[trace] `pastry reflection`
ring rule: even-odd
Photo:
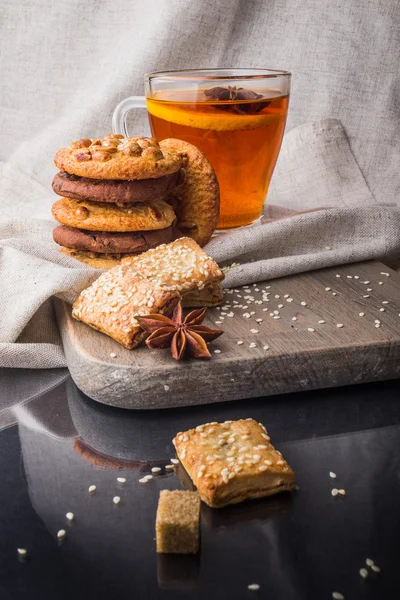
[[[208,528],[212,529],[227,528],[238,525],[254,523],[255,524],[261,524],[273,518],[290,513],[293,505],[293,494],[284,491],[276,496],[253,500],[229,506],[222,509],[215,509],[210,507],[203,503],[201,515],[202,521]]]

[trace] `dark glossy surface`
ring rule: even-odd
[[[400,541],[400,381],[168,411],[128,412],[96,404],[81,394],[63,372],[0,371],[0,406],[8,407],[0,413],[0,440],[0,599],[136,599],[248,599],[289,600],[330,599],[336,589],[348,599],[390,599],[398,597],[400,584],[398,561]],[[185,486],[184,475],[164,474],[143,485],[137,480],[154,465],[165,465],[174,454],[171,440],[176,432],[210,420],[226,420],[250,416],[266,424],[272,439],[296,472],[299,491],[215,511],[203,505],[201,553],[198,557],[156,556],[154,526],[159,489]],[[359,571],[369,556],[383,571],[362,581]],[[16,547],[28,547],[29,561],[19,561]],[[345,498],[332,498],[332,487],[346,488]],[[68,534],[61,544],[55,534],[64,527]],[[69,524],[64,516],[69,510],[75,513],[75,520]],[[249,583],[259,583],[260,592],[247,591]],[[98,488],[92,497],[87,490],[92,483]],[[122,486],[115,479],[124,475],[128,482]],[[111,500],[116,494],[122,498],[118,507]],[[329,476],[329,470],[338,473],[335,482]]]

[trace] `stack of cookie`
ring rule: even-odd
[[[119,263],[122,258],[135,255],[183,236],[190,236],[201,246],[207,243],[216,227],[219,214],[219,187],[214,171],[205,156],[195,146],[180,140],[168,139],[158,143],[155,139],[145,137],[125,138],[118,134],[108,134],[100,140],[82,139],[59,151],[55,157],[55,164],[61,170],[53,179],[53,190],[62,197],[53,206],[52,212],[55,219],[61,223],[53,232],[54,241],[63,247],[61,251],[93,267],[107,269]]]

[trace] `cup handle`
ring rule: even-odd
[[[112,124],[113,132],[115,133],[124,135],[125,137],[129,137],[126,121],[127,115],[130,110],[137,108],[146,108],[146,98],[143,96],[133,96],[125,99],[118,104],[114,111],[112,118]]]

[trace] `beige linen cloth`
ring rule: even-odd
[[[292,199],[292,209],[302,208],[306,205],[326,208],[287,217],[284,209],[266,205],[265,224],[214,237],[205,248],[222,266],[240,263],[229,270],[225,282],[226,286],[239,285],[332,265],[374,258],[394,258],[400,254],[400,206],[376,203],[353,157],[342,128],[336,120],[330,120],[302,126],[292,131],[285,137],[278,168],[271,191],[271,196],[279,200]],[[72,303],[81,290],[97,277],[99,272],[61,254],[58,247],[52,240],[53,221],[49,220],[29,219],[0,220],[0,366],[32,368],[63,367],[66,363],[52,308],[51,297],[56,296]]]
[[[0,62],[0,340],[0,366],[33,368],[66,366],[52,308],[52,294],[71,301],[98,273],[60,254],[52,240],[51,204],[55,201],[50,185],[55,169],[51,159],[58,149],[76,139],[101,135],[110,130],[113,107],[126,96],[143,94],[143,73],[154,70],[228,66],[284,68],[294,73],[287,130],[269,193],[265,225],[212,239],[207,249],[221,264],[242,263],[227,274],[226,285],[234,285],[362,259],[398,257],[400,250],[400,127],[399,114],[400,12],[398,3],[385,0],[267,0],[118,0],[111,2],[32,0],[28,3],[3,0],[1,9]],[[145,111],[135,111],[130,119],[132,135],[149,134]]]

